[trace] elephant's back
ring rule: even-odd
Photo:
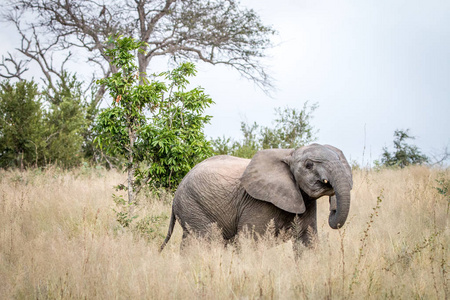
[[[231,189],[235,189],[240,183],[241,176],[250,162],[250,159],[246,159],[225,155],[219,155],[207,159],[198,164],[192,169],[188,173],[184,178],[180,184],[178,190],[187,190],[191,191],[196,190],[201,191],[202,194],[209,193],[221,194],[222,193],[228,194],[232,192]]]
[[[190,172],[197,174],[202,174],[217,175],[237,180],[240,179],[246,168],[250,162],[250,159],[245,159],[227,155],[218,155],[207,159],[196,165]]]

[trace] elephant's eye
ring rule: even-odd
[[[305,165],[306,168],[308,169],[312,169],[313,167],[313,162],[309,161],[307,161]]]

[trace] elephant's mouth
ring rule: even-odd
[[[314,190],[316,190],[318,195],[318,197],[325,196],[330,196],[334,195],[334,190],[332,186],[329,181],[325,180],[317,180],[315,184]]]
[[[326,188],[332,188],[332,187],[329,181],[325,179],[323,180],[317,180],[316,184],[322,186]]]

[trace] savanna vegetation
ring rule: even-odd
[[[275,109],[273,126],[241,123],[242,139],[237,141],[225,136],[209,141],[202,131],[209,118],[203,111],[213,102],[201,88],[188,89],[188,78],[196,73],[193,63],[183,63],[160,75],[148,73],[151,61],[159,56],[167,56],[174,60],[195,60],[213,64],[227,64],[265,90],[270,89],[270,77],[260,63],[274,30],[264,25],[253,10],[240,7],[236,1],[119,1],[109,4],[98,1],[10,0],[5,11],[6,20],[15,25],[22,39],[18,57],[9,53],[0,64],[0,77],[6,80],[0,84],[0,252],[0,296],[6,299],[53,298],[120,299],[183,299],[191,297],[205,299],[253,298],[274,299],[449,298],[449,252],[450,174],[448,169],[436,169],[423,165],[430,160],[415,146],[405,142],[412,137],[408,131],[397,130],[394,135],[394,153],[385,148],[375,170],[355,166],[350,216],[344,228],[333,231],[327,226],[328,200],[319,198],[319,240],[312,249],[303,249],[299,259],[293,254],[291,242],[280,242],[270,227],[258,243],[243,234],[235,244],[223,247],[218,230],[211,241],[192,240],[186,250],[180,253],[181,228],[177,226],[174,236],[161,254],[157,252],[167,230],[173,192],[183,176],[199,161],[214,154],[227,154],[250,158],[260,149],[298,147],[315,141],[317,131],[310,123],[318,104]],[[74,58],[70,50],[84,51],[94,76],[91,81],[83,82],[67,70],[66,63]],[[26,71],[32,66],[42,71],[42,81],[26,80]],[[108,91],[110,95],[106,109],[99,108]],[[53,56],[63,55],[59,66]]]
[[[180,254],[181,228],[177,225],[172,239],[160,255],[158,249],[167,230],[171,196],[163,193],[158,198],[145,190],[138,198],[137,218],[132,222],[136,225],[126,230],[118,221],[111,200],[111,193],[127,193],[114,191],[113,184],[126,181],[125,174],[99,167],[91,168],[87,166],[66,171],[53,167],[42,171],[35,169],[22,172],[18,170],[0,171],[1,202],[0,207],[0,293],[4,299],[81,299],[137,298],[142,299],[184,299],[189,298],[212,299],[247,298],[278,299],[445,299],[449,297],[449,234],[450,174],[448,170],[431,169],[424,166],[411,166],[401,169],[384,169],[379,171],[355,170],[351,210],[347,224],[341,230],[331,230],[327,224],[328,200],[324,198],[318,200],[319,241],[313,249],[304,249],[299,259],[295,260],[291,243],[278,243],[270,232],[257,243],[242,235],[236,244],[224,247],[216,237],[211,243],[193,239],[185,252]]]

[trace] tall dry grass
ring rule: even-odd
[[[438,194],[436,179],[450,180],[450,172],[419,167],[401,170],[355,171],[350,216],[344,228],[338,231],[330,229],[327,224],[328,204],[326,199],[319,199],[319,241],[315,249],[304,249],[300,258],[295,259],[291,243],[278,243],[269,235],[257,243],[243,236],[238,244],[224,248],[216,238],[210,243],[194,240],[184,253],[180,255],[181,228],[177,224],[174,236],[161,254],[157,252],[168,225],[168,220],[160,217],[169,215],[171,203],[157,200],[149,196],[141,198],[138,214],[144,216],[158,216],[151,225],[155,227],[147,238],[136,231],[121,228],[117,222],[112,200],[113,186],[125,180],[125,176],[112,171],[84,168],[69,172],[52,169],[45,171],[10,172],[0,171],[0,297],[4,299],[191,299],[380,299],[449,299],[449,250],[450,244],[448,195]]]

